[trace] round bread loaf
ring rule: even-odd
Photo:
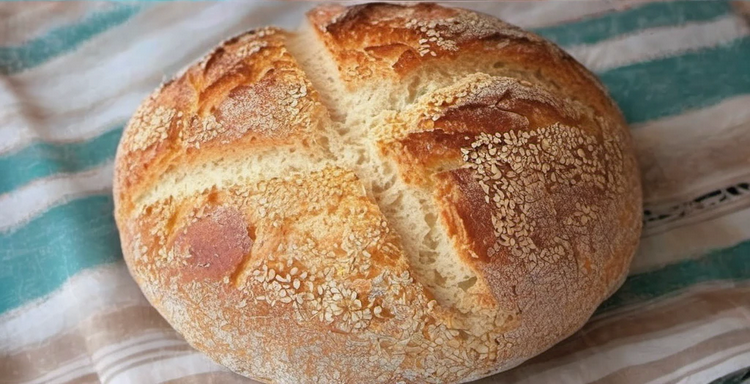
[[[151,95],[135,113],[123,136],[117,153],[114,190],[116,217],[128,268],[150,302],[191,345],[235,372],[260,381],[279,383],[439,383],[471,381],[516,366],[578,330],[601,302],[622,284],[639,238],[641,223],[640,183],[629,132],[622,115],[596,78],[563,51],[537,36],[483,14],[424,3],[410,6],[384,4],[319,6],[308,13],[305,25],[297,33],[266,27],[232,38]]]

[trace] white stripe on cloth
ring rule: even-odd
[[[737,183],[750,181],[750,159],[746,154],[750,144],[750,135],[746,135],[750,127],[750,95],[742,95],[725,100],[713,106],[633,126],[632,132],[643,179],[644,203],[647,209],[672,206],[687,202],[718,189],[730,187]],[[711,250],[726,248],[750,238],[750,212],[747,208],[747,198],[743,197],[741,201],[723,203],[702,212],[694,212],[693,216],[655,227],[645,229],[638,252],[631,266],[631,273],[649,271],[680,260],[702,255]]]
[[[631,264],[630,273],[634,274],[658,269],[666,265],[688,259],[702,256],[711,251],[731,247],[750,238],[750,207],[736,212],[727,213],[718,217],[674,228],[668,231],[650,236],[641,238],[638,250]]]
[[[97,371],[102,378],[106,378],[108,373],[115,371],[119,368],[133,363],[134,359],[127,358],[138,355],[148,351],[156,351],[156,354],[163,353],[162,348],[181,346],[188,346],[184,340],[166,339],[163,333],[161,338],[123,348],[122,344],[110,345],[112,348],[122,347],[106,355],[95,354],[91,356]]]
[[[47,296],[27,304],[0,317],[0,352],[12,353],[43,342],[67,331],[78,325],[81,321],[96,313],[102,313],[118,308],[134,305],[148,305],[147,301],[129,274],[123,262],[85,270],[72,277],[59,289]]]
[[[198,3],[186,3],[167,8],[158,5],[145,9],[124,25],[105,32],[82,45],[75,53],[62,56],[37,67],[9,77],[8,84],[2,91],[1,100],[23,97],[0,110],[3,124],[0,128],[0,137],[5,138],[0,145],[0,153],[7,152],[25,145],[34,139],[54,142],[77,141],[95,136],[110,128],[114,122],[127,120],[141,101],[163,80],[207,52],[222,40],[254,27],[263,26],[267,19],[259,16],[270,12],[257,12],[269,8],[281,17],[275,17],[280,23],[297,15],[296,21],[312,4],[260,3],[254,5],[235,3],[217,3],[208,7]],[[37,116],[29,117],[27,110],[39,111]]]
[[[446,6],[470,9],[493,15],[522,28],[540,28],[575,21],[588,16],[592,16],[623,7],[623,2],[602,1],[598,2],[571,2],[561,1],[539,2],[485,2],[464,3],[448,2],[442,3]],[[632,0],[628,3],[636,3]]]
[[[178,346],[188,346],[184,340],[171,337],[163,332],[149,331],[139,336],[131,338],[119,343],[113,343],[94,351],[91,355],[82,355],[35,379],[25,382],[29,384],[58,382],[63,383],[94,372],[101,378],[103,382],[107,382],[106,378],[107,372],[115,372],[120,368],[141,361],[146,355],[150,358],[165,354],[163,348]],[[129,358],[137,355],[137,358]]]
[[[106,365],[118,360],[122,357],[132,353],[135,347],[135,352],[139,352],[150,349],[145,347],[161,348],[159,347],[174,346],[175,339],[170,337],[161,331],[150,330],[138,336],[129,338],[117,343],[112,343],[98,349],[91,354],[91,358],[99,371],[106,369]]]
[[[589,45],[582,45],[571,47],[566,47],[566,51],[592,71],[598,72],[643,61],[672,56],[692,50],[711,47],[723,44],[750,34],[750,29],[744,21],[735,15],[731,14],[715,20],[704,22],[689,23],[674,27],[667,27],[644,29],[632,34],[617,37]]]
[[[4,212],[0,217],[0,232],[5,232],[25,223],[54,206],[76,197],[105,192],[111,188],[113,177],[113,162],[110,161],[99,167],[79,173],[69,174],[57,174],[33,181],[19,188],[0,196],[0,212]]]
[[[86,376],[93,373],[93,374],[97,373],[90,366],[84,366],[77,369],[57,378],[47,382],[44,382],[44,384],[65,384],[78,381],[76,379]]]
[[[84,355],[70,361],[64,365],[59,366],[57,369],[52,370],[37,378],[32,380],[23,382],[23,384],[38,384],[59,383],[68,382],[76,378],[81,377],[94,372],[90,362],[89,356]]]
[[[682,332],[674,333],[660,337],[651,337],[647,335],[639,335],[638,340],[628,344],[609,349],[604,346],[597,347],[597,353],[581,358],[576,358],[574,362],[535,374],[531,374],[519,383],[536,383],[543,382],[574,383],[564,378],[576,378],[576,382],[589,382],[594,381],[626,367],[642,364],[659,360],[680,352],[703,341],[735,330],[748,328],[747,322],[736,318],[718,318],[706,324],[693,327],[687,327],[683,324],[673,328],[681,328]],[[580,367],[587,367],[583,371]],[[666,333],[666,330],[658,333]]]
[[[128,375],[128,371],[136,369],[141,365],[147,365],[155,361],[161,361],[186,356],[190,356],[195,354],[199,354],[199,352],[192,350],[175,351],[154,350],[142,353],[137,356],[137,357],[124,361],[117,365],[109,367],[106,372],[100,372],[100,375],[102,383],[111,383],[113,378],[120,376],[123,374]],[[216,365],[215,370],[222,370],[218,364],[211,362]],[[180,377],[189,376],[189,374],[187,375],[181,374]]]
[[[634,127],[633,134],[644,179],[644,200],[645,205],[679,203],[698,197],[715,189],[729,186],[734,180],[745,181],[750,173],[750,163],[746,155],[747,149],[750,145],[750,136],[746,134],[750,126],[750,95],[744,95],[725,100],[718,104],[707,108],[688,112],[682,115],[667,118]]]
[[[747,133],[750,129],[750,94],[725,100],[716,105],[634,127],[632,133],[643,180],[645,206],[677,204],[689,201],[720,188],[725,188],[737,182],[748,181],[750,174],[750,160],[747,156],[747,148],[750,148],[750,137]]]
[[[741,354],[750,351],[750,343],[737,346],[710,355],[686,365],[679,369],[666,375],[651,381],[645,384],[666,384],[683,376],[687,375],[694,370],[711,366],[726,360],[738,354]]]
[[[179,356],[150,362],[119,373],[109,378],[109,384],[150,383],[162,382],[177,379],[182,377],[204,373],[226,371],[227,370],[212,361],[201,353],[195,352]],[[249,383],[254,383],[254,381],[249,381]]]
[[[750,352],[748,352],[731,358],[700,372],[691,375],[679,381],[678,384],[704,384],[746,367],[750,366]]]

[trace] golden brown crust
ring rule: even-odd
[[[193,163],[199,156],[204,163],[207,156],[225,155],[229,152],[238,153],[255,148],[289,145],[311,146],[316,138],[315,126],[325,113],[304,74],[285,48],[286,32],[271,27],[248,32],[227,41],[181,75],[158,89],[137,110],[123,136],[118,152],[115,188],[119,203],[128,205],[143,194],[143,185],[149,185],[172,164]]]
[[[430,3],[419,3],[406,7],[394,4],[373,3],[349,7],[338,5],[320,6],[308,13],[308,19],[330,51],[339,68],[342,80],[351,87],[386,80],[399,81],[414,72],[423,71],[434,66],[447,68],[459,78],[476,72],[478,68],[490,75],[512,74],[517,77],[538,83],[573,98],[581,98],[587,105],[613,116],[620,113],[599,82],[593,75],[564,51],[539,36],[487,15],[458,8],[446,8]]]
[[[336,5],[318,7],[307,15],[338,71],[345,95],[329,95],[330,89],[314,89],[310,67],[300,65],[289,46],[295,35],[273,28],[249,32],[228,41],[149,97],[134,115],[118,148],[115,175],[115,213],[127,266],[149,300],[191,345],[238,373],[266,382],[463,382],[513,367],[576,331],[625,277],[640,234],[640,187],[631,140],[621,114],[592,75],[551,43],[486,15],[428,4],[411,5],[370,4],[348,8]],[[407,252],[406,234],[382,189],[386,181],[373,181],[373,164],[395,166],[403,196],[424,196],[423,206],[434,207],[434,223],[423,223],[449,243],[448,265],[461,264],[475,275],[463,287],[442,287],[458,295],[458,304],[436,293],[441,282],[428,282],[418,257]],[[404,102],[380,103],[364,117],[349,117],[334,104],[345,96],[363,103],[382,82],[388,89],[410,94]],[[354,145],[373,148],[374,155],[345,153]],[[360,124],[364,137],[352,137],[348,124]],[[419,83],[426,73],[439,73],[436,80]],[[411,212],[429,222],[430,211]],[[404,92],[401,80],[418,88]]]
[[[606,297],[624,272],[640,233],[640,186],[636,177],[636,166],[625,127],[597,117],[593,109],[514,79],[474,75],[448,88],[426,96],[396,118],[391,138],[381,143],[381,148],[399,164],[404,178],[432,191],[458,252],[480,273],[502,310],[520,316],[520,326],[502,337],[523,340],[514,348],[518,351],[528,348],[527,354],[543,345],[549,345],[574,331],[591,314],[584,308],[594,308],[602,297]]]

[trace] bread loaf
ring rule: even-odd
[[[315,7],[297,32],[265,27],[232,38],[154,92],[136,112],[125,131],[117,152],[114,190],[116,218],[128,268],[150,302],[190,344],[233,371],[259,381],[281,383],[441,383],[469,381],[512,368],[575,332],[624,279],[641,230],[641,193],[631,138],[621,113],[594,76],[556,46],[531,33],[480,13],[423,3],[414,5],[371,4],[348,7],[333,5]]]

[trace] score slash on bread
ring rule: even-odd
[[[313,8],[299,32],[264,27],[232,38],[151,95],[133,116],[118,147],[114,189],[116,218],[127,265],[149,301],[191,345],[237,373],[260,381],[279,383],[437,383],[469,381],[512,368],[580,329],[595,308],[623,282],[641,231],[641,193],[631,139],[621,113],[594,76],[557,47],[535,35],[483,14],[429,4],[411,5],[369,4],[350,7],[332,5]]]

